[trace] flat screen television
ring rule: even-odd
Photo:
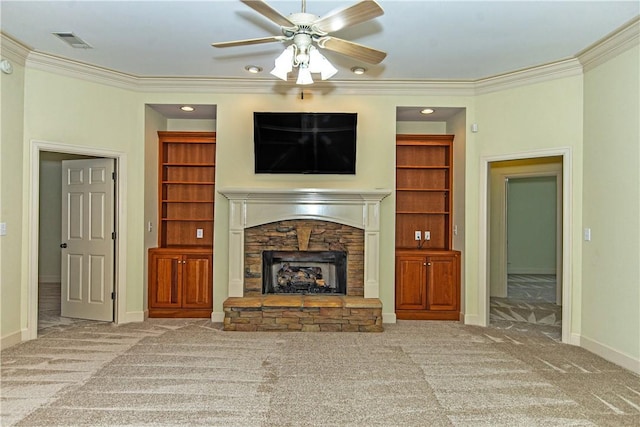
[[[310,113],[288,112],[254,112],[254,139],[255,173],[284,174],[355,174],[357,113]]]

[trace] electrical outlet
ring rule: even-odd
[[[414,238],[416,241],[420,241],[421,239],[421,231],[415,231],[415,236]]]
[[[430,241],[430,231],[425,231],[424,234],[424,239],[428,241],[429,239]]]
[[[203,229],[200,229],[200,228],[196,230],[196,238],[200,239],[203,238]]]

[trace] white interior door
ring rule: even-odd
[[[62,283],[61,316],[106,321],[113,321],[114,259],[114,186],[114,159],[99,158],[97,159],[68,160],[62,161],[62,204],[61,279]]]

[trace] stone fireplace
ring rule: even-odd
[[[260,189],[227,189],[218,191],[229,199],[229,270],[228,297],[256,296],[262,294],[261,254],[263,250],[340,250],[349,246],[348,260],[357,263],[359,257],[362,266],[348,267],[348,274],[354,274],[356,270],[359,277],[348,276],[347,295],[369,298],[379,298],[379,247],[380,201],[391,192],[387,190],[298,189],[284,190]],[[349,231],[340,230],[337,236],[325,238],[335,228],[356,228],[362,236],[360,243],[354,243],[352,237],[345,236]],[[277,248],[269,246],[277,232],[288,242]],[[361,245],[361,255],[356,254],[355,245]],[[292,225],[286,221],[300,221]],[[258,248],[252,252],[251,244]],[[317,238],[325,239],[318,242]]]
[[[379,227],[380,201],[391,192],[384,190],[280,190],[256,189],[252,190],[219,190],[229,201],[229,269],[228,298],[224,302],[224,329],[232,331],[311,331],[382,332],[382,305],[379,299]]]
[[[256,296],[269,293],[295,293],[310,294],[325,293],[340,294],[363,297],[364,291],[364,231],[358,228],[334,222],[306,219],[280,221],[260,225],[245,229],[244,238],[244,296]],[[290,282],[289,291],[280,286],[277,292],[265,288],[269,281],[273,282],[281,268],[287,269],[286,264],[291,271],[282,271],[281,280],[287,281],[286,275],[292,276]],[[311,268],[319,268],[322,276],[314,286],[305,286],[303,282],[310,280],[308,276],[315,275],[312,270],[299,270],[304,267]],[[299,288],[298,292],[294,291],[295,286]],[[338,287],[340,291],[331,291]],[[293,273],[298,273],[295,278]]]

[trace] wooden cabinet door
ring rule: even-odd
[[[425,256],[398,256],[396,259],[396,292],[395,296],[396,302],[396,309],[409,309],[418,310],[426,308],[425,261]]]
[[[182,270],[182,256],[178,254],[152,253],[149,260],[149,304],[150,308],[179,308],[182,304],[181,298]]]
[[[427,266],[428,310],[445,310],[449,311],[454,310],[458,310],[458,284],[459,258],[456,256],[431,256],[427,258]]]
[[[183,302],[182,307],[187,308],[212,308],[212,256],[203,254],[201,255],[185,255],[183,258]]]

